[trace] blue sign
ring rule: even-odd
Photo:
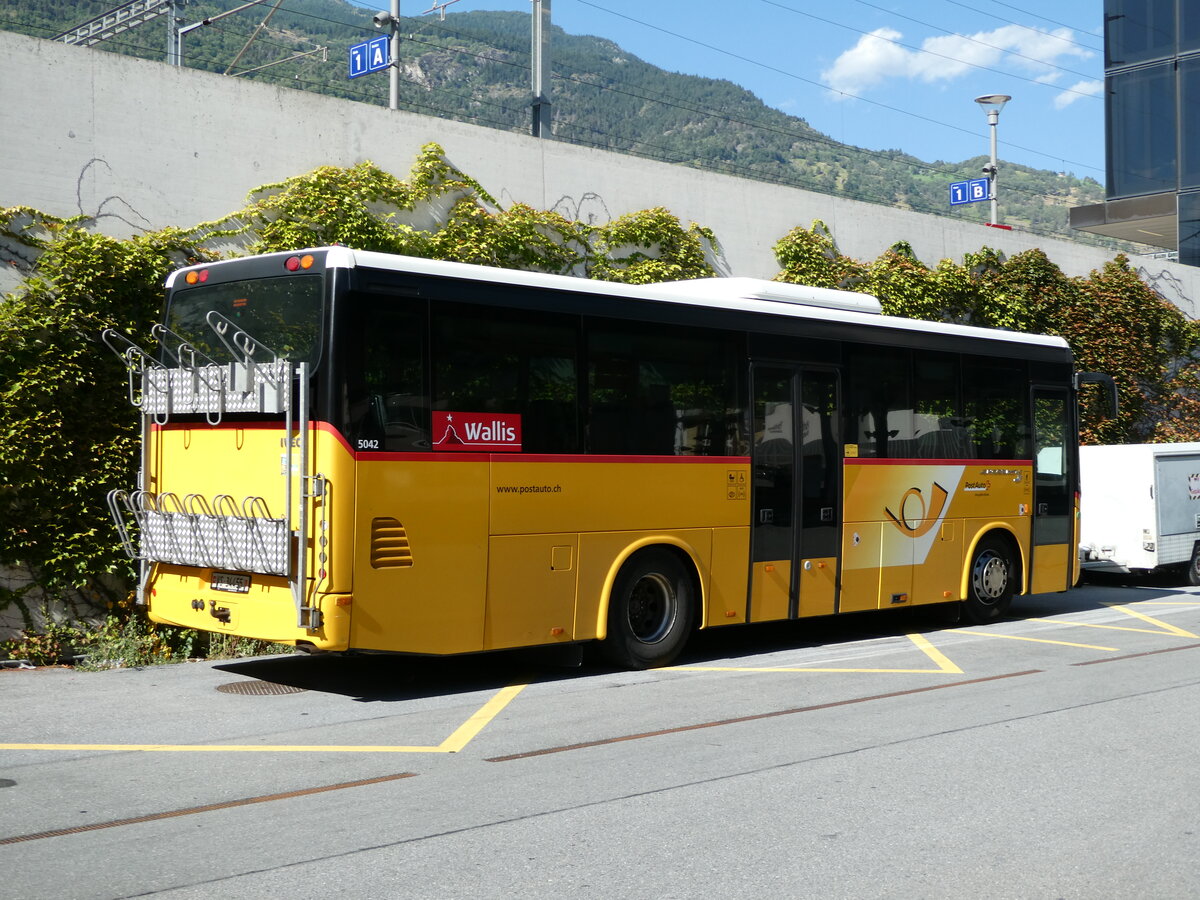
[[[349,72],[348,77],[352,79],[388,68],[390,61],[390,36],[383,36],[367,42],[351,45],[349,49]]]
[[[950,205],[957,205],[982,201],[990,199],[989,179],[983,178],[960,182],[950,183]]]

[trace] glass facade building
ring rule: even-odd
[[[1200,0],[1105,0],[1106,162],[1107,166],[1106,203],[1071,210],[1071,223],[1075,228],[1178,251],[1180,262],[1200,266]]]

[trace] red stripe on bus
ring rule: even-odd
[[[649,456],[594,455],[578,454],[565,455],[508,453],[414,452],[366,451],[353,453],[356,461],[470,462],[517,463],[570,463],[581,464],[592,463],[639,464],[643,463],[676,464],[746,465],[750,464],[750,457]]]
[[[1032,460],[957,459],[951,458],[890,458],[886,459],[874,458],[845,458],[844,463],[848,466],[854,465],[869,466],[910,466],[955,465],[978,466],[1032,466]]]

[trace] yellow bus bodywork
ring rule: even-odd
[[[310,500],[307,589],[323,620],[319,629],[301,628],[286,577],[254,574],[245,594],[212,590],[212,570],[156,563],[151,568],[146,599],[154,621],[329,650],[350,649],[447,654],[605,638],[611,588],[623,561],[645,545],[671,545],[697,572],[698,624],[703,627],[788,617],[793,561],[750,562],[751,470],[748,460],[690,458],[541,457],[471,454],[355,454],[331,428],[312,429],[310,472],[324,476],[324,494]],[[962,600],[968,594],[971,556],[983,535],[1004,531],[1016,548],[1025,588],[1059,591],[1075,573],[1065,548],[1037,548],[1048,557],[1030,570],[1031,464],[847,460],[844,470],[840,557],[798,558],[799,616]],[[157,494],[262,497],[274,516],[283,514],[286,449],[283,427],[225,425],[156,427],[150,436],[146,487]]]

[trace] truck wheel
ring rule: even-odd
[[[985,624],[996,620],[1006,613],[1011,603],[1016,588],[1015,579],[1016,567],[1013,560],[1011,546],[1007,541],[995,536],[987,536],[979,542],[970,566],[968,596],[963,602],[964,615],[972,624]]]
[[[1200,544],[1196,544],[1192,556],[1188,564],[1187,570],[1188,582],[1194,586],[1200,586]]]
[[[691,631],[694,617],[693,583],[686,568],[676,555],[666,550],[648,550],[636,554],[623,566],[615,582],[609,608],[607,637],[603,643],[604,654],[612,664],[627,668],[642,669],[667,665],[680,653]]]

